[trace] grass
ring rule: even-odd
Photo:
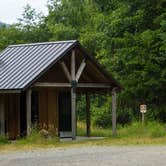
[[[129,125],[123,126],[118,126],[117,133],[116,139],[117,138],[153,138],[162,137],[166,137],[166,126],[157,122],[150,122],[143,124],[142,124],[138,122],[135,122]],[[99,136],[112,138],[112,129],[110,128],[105,129],[96,127],[97,126],[92,126],[91,129],[91,135],[94,136]],[[82,136],[86,136],[85,129],[86,128],[85,123],[79,122],[77,126],[78,127],[78,131],[77,134]]]
[[[64,142],[60,142],[58,138],[57,137],[52,135],[50,136],[46,136],[34,130],[33,131],[31,135],[26,138],[23,138],[16,141],[9,141],[3,136],[0,137],[0,152],[6,152],[16,150],[27,150],[39,148],[53,148],[57,147],[61,148],[66,147],[82,146],[105,145],[155,145],[166,145],[166,129],[164,125],[157,122],[149,122],[143,125],[140,123],[136,122],[129,125],[123,127],[118,125],[117,136],[112,136],[111,129],[111,128],[106,129],[100,128],[93,126],[91,128],[91,136],[97,136],[106,137],[105,139],[99,140],[84,140],[80,141]],[[81,122],[79,122],[77,128],[77,134],[81,136],[85,136],[85,124]]]

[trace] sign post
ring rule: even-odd
[[[145,119],[144,114],[146,113],[147,109],[147,105],[143,104],[141,105],[140,106],[140,111],[142,114],[142,124],[144,124]]]

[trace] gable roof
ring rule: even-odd
[[[0,89],[3,90],[12,90],[25,89],[29,83],[33,81],[41,72],[53,63],[54,63],[73,47],[74,47],[77,42],[75,39],[71,41],[50,42],[42,43],[26,44],[16,45],[12,45],[6,48],[0,55]]]
[[[24,44],[16,45],[12,45],[8,47],[2,52],[0,54],[0,90],[23,90],[27,88],[43,73],[46,69],[54,64],[76,45],[80,45],[78,41],[76,40],[70,40],[68,41],[49,42],[41,43]],[[117,83],[117,87],[119,87],[119,84],[114,80],[112,76],[111,78],[115,81],[115,85]]]

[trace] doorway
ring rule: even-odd
[[[59,109],[59,136],[64,138],[67,137],[65,138],[69,137],[72,137],[71,128],[71,96],[70,92],[60,92],[59,95],[58,99]]]

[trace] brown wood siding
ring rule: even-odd
[[[15,139],[19,137],[20,135],[20,95],[18,94],[6,94],[5,97],[5,115],[6,133],[9,139]]]
[[[57,134],[58,128],[58,101],[57,92],[55,90],[47,89],[45,90],[40,90],[39,93],[39,123],[40,129],[45,129],[51,132],[56,132]]]
[[[39,126],[40,128],[48,130],[47,129],[47,91],[42,90],[42,91],[39,92]]]

